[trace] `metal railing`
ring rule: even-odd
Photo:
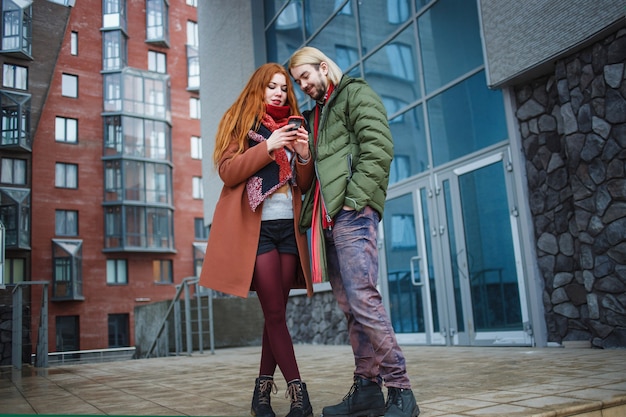
[[[166,328],[169,319],[173,312],[174,320],[175,342],[175,352],[177,356],[183,351],[182,334],[182,323],[180,302],[181,294],[184,296],[185,320],[185,335],[187,356],[193,354],[193,336],[192,321],[196,322],[196,333],[198,336],[198,351],[203,354],[203,318],[202,297],[200,294],[199,277],[190,277],[184,278],[180,284],[176,286],[177,291],[166,312],[160,324],[154,339],[149,348],[145,356],[147,358],[158,356],[154,354],[156,347]],[[210,346],[211,353],[214,354],[213,300],[213,295],[212,290],[208,290],[208,311]],[[191,305],[192,299],[190,289],[191,285],[195,288],[196,302],[197,302],[196,309],[197,316],[196,320],[192,320]]]
[[[76,363],[83,363],[106,362],[112,361],[132,359],[135,353],[136,349],[135,347],[122,347],[118,348],[93,349],[89,350],[66,351],[54,352],[48,352],[48,365],[62,365]],[[33,365],[36,358],[34,353],[32,356]]]

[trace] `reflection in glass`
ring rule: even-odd
[[[392,184],[427,170],[429,166],[423,115],[422,106],[420,105],[390,120],[390,126],[394,144],[394,159],[391,165],[390,179],[389,183]]]
[[[434,165],[437,166],[469,154],[506,139],[507,135],[502,95],[501,90],[490,90],[486,87],[484,70],[428,101],[429,121]]]
[[[467,251],[467,258],[475,331],[522,330],[522,323],[520,301],[512,236],[502,161],[459,176],[459,183],[463,221]]]
[[[342,58],[345,58],[346,51],[358,51],[356,20],[354,15],[348,15],[339,13],[335,16],[322,31],[311,40],[310,45],[319,49],[339,65]],[[341,69],[345,72],[351,66],[357,63],[357,60],[350,62],[342,62]],[[348,57],[352,58],[352,54]],[[359,58],[357,53],[356,58]]]
[[[305,1],[304,5],[306,20],[306,36],[308,37],[314,34],[336,11],[338,15],[343,15],[353,17],[354,4],[354,0],[351,0],[344,4],[344,0],[316,0],[312,1]]]
[[[414,286],[411,281],[411,259],[418,254],[412,194],[407,194],[387,201],[383,221],[386,253],[388,289],[390,306],[390,316],[394,330],[398,333],[408,333],[425,332],[425,327],[421,287]],[[415,271],[416,278],[420,279],[419,271]]]
[[[421,92],[417,78],[417,52],[415,48],[415,39],[412,25],[406,29],[383,48],[364,61],[365,78],[375,91],[381,95],[391,96],[406,103],[410,103],[421,97]]]
[[[302,2],[299,0],[291,0],[266,31],[266,43],[268,59],[271,61],[286,63],[293,52],[303,44],[304,40],[302,20]],[[273,12],[275,7],[270,1],[265,1],[266,16],[274,16]]]
[[[366,52],[372,50],[394,32],[402,24],[408,20],[411,11],[409,0],[387,0],[385,1],[364,1],[359,3],[359,12],[362,37],[362,43]]]
[[[440,0],[424,14],[418,18],[418,26],[426,89],[427,94],[455,79],[467,72],[483,65],[483,59],[478,17],[476,2],[463,0]]]

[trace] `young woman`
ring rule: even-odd
[[[288,417],[309,417],[313,414],[306,386],[301,380],[291,337],[286,322],[286,306],[291,288],[306,288],[309,296],[313,294],[306,234],[299,231],[297,225],[302,205],[302,197],[313,181],[314,173],[308,141],[308,133],[303,126],[296,129],[288,120],[289,116],[300,116],[290,77],[284,67],[275,63],[269,63],[257,68],[235,102],[225,113],[218,127],[213,161],[224,184],[215,210],[199,284],[208,288],[246,298],[249,291],[256,291],[264,316],[264,324],[259,376],[256,380],[252,402],[251,414],[258,417],[276,417],[270,402],[270,394],[276,387],[273,377],[277,365],[288,384],[286,395],[292,401]]]

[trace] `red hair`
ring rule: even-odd
[[[290,115],[300,115],[292,82],[289,73],[282,65],[275,63],[268,63],[257,68],[236,100],[225,113],[218,126],[213,157],[214,163],[217,165],[228,147],[234,140],[239,144],[238,153],[243,153],[245,141],[249,130],[257,130],[266,111],[265,102],[265,90],[276,73],[284,75],[287,85],[287,99],[285,105],[290,106]]]

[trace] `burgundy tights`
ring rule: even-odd
[[[298,258],[295,254],[280,253],[276,249],[257,256],[254,272],[253,281],[263,312],[265,322],[263,332],[262,349],[260,367],[260,375],[273,376],[277,365],[280,369],[287,382],[300,378],[292,341],[286,322],[286,308],[290,289],[295,277]]]

